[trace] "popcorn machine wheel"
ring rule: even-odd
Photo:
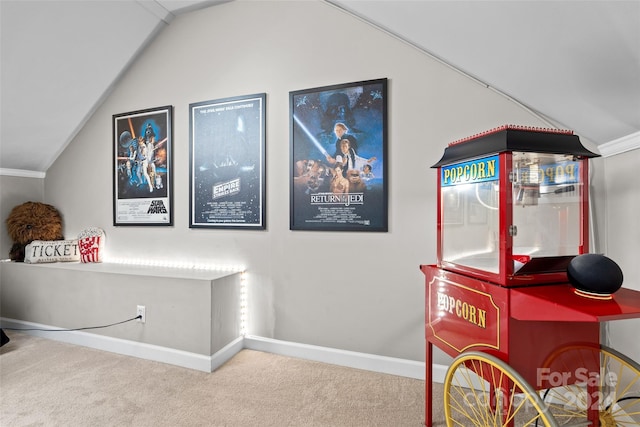
[[[437,264],[420,266],[425,278],[426,389],[425,425],[432,426],[432,354],[434,345],[453,359],[444,379],[444,409],[447,427],[494,426],[567,426],[616,427],[640,426],[640,364],[601,343],[601,322],[640,318],[640,292],[622,287],[622,274],[615,263],[602,255],[589,253],[589,228],[588,159],[598,156],[586,149],[571,131],[506,125],[450,144],[438,164],[437,237]]]

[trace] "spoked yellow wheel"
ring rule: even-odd
[[[601,427],[623,427],[640,426],[640,365],[629,358],[614,350],[604,346],[575,344],[563,348],[551,356],[539,375],[549,388],[542,393],[543,400],[560,425],[574,424],[578,421],[593,421],[597,419]]]
[[[447,427],[537,426],[554,427],[559,426],[543,403],[540,397],[530,385],[510,366],[494,356],[480,352],[466,352],[458,356],[448,369],[444,386],[444,405]]]

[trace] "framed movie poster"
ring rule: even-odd
[[[201,227],[259,229],[265,229],[265,109],[266,93],[190,104],[190,228]]]
[[[369,231],[388,231],[387,204],[387,164],[387,79],[373,80],[290,92],[290,230]]]
[[[113,222],[114,226],[125,225],[173,225],[172,162],[172,105],[155,108],[113,115],[113,207],[114,211]]]

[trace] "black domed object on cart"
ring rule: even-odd
[[[606,256],[599,254],[583,254],[573,258],[567,268],[567,275],[570,282],[577,290],[590,294],[605,295],[609,295],[617,291],[622,286],[623,280],[623,274],[618,264]]]

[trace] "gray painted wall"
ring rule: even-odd
[[[605,237],[604,244],[601,251],[620,265],[624,275],[623,287],[640,290],[640,265],[639,261],[640,247],[640,222],[639,218],[640,206],[640,190],[637,183],[637,170],[640,163],[640,149],[605,158],[604,179],[606,192]],[[640,325],[640,318],[621,321],[609,322],[607,326],[610,340],[609,345],[613,348],[627,355],[636,361],[640,360],[640,342],[637,338]]]
[[[133,266],[114,266],[103,263],[77,263],[29,264],[12,262],[0,264],[0,308],[2,317],[64,328],[74,328],[110,324],[135,317],[137,305],[145,306],[146,323],[131,322],[105,329],[90,330],[95,334],[204,355],[210,356],[240,336],[240,273],[174,271],[160,268]]]
[[[421,52],[327,4],[315,1],[299,2],[233,2],[178,17],[144,51],[104,103],[49,170],[45,182],[46,201],[58,207],[65,218],[65,234],[72,237],[88,226],[100,226],[107,232],[107,252],[120,257],[143,254],[152,259],[241,264],[248,270],[249,308],[248,333],[282,340],[415,360],[424,360],[424,278],[417,265],[436,262],[435,226],[436,174],[429,166],[438,160],[448,142],[507,123],[536,126],[549,126],[512,101],[436,61]],[[389,160],[390,164],[389,233],[293,232],[289,230],[289,141],[288,92],[295,90],[384,77],[389,79]],[[188,103],[261,92],[267,92],[267,231],[197,230],[188,228],[188,147]],[[170,104],[174,106],[174,227],[112,227],[111,123],[113,114]],[[638,239],[631,241],[608,222],[608,247],[618,244],[627,258],[638,253]],[[350,267],[337,275],[337,251],[348,249]],[[634,190],[625,184],[619,188],[621,205],[637,209],[626,193]],[[604,211],[604,190],[593,197],[597,212]],[[598,169],[596,187],[604,185],[602,169]],[[437,351],[436,362],[448,360]]]

